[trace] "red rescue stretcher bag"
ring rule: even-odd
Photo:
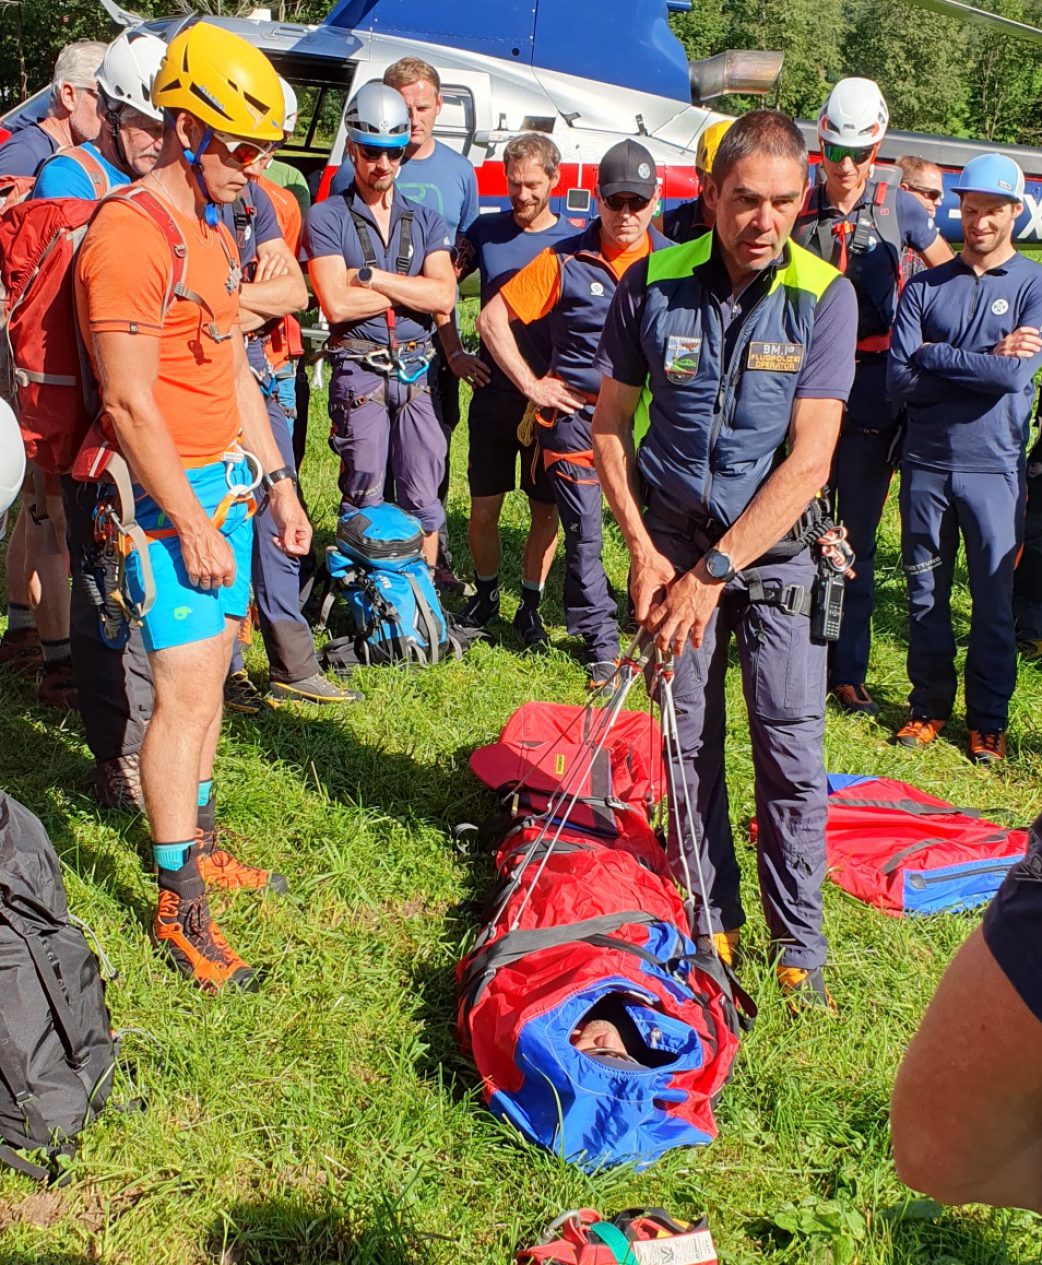
[[[458,967],[460,1039],[481,1075],[485,1099],[494,1113],[514,1125],[524,1137],[588,1169],[626,1162],[644,1166],[671,1148],[707,1144],[717,1135],[712,1103],[728,1079],[738,1046],[739,1019],[730,982],[716,955],[700,951],[688,934],[687,914],[649,815],[661,794],[661,734],[651,716],[622,712],[591,764],[595,727],[604,712],[531,702],[514,714],[497,743],[473,754],[471,764],[477,775],[504,795],[508,808],[495,862],[502,882],[492,899],[490,919],[472,951]],[[603,1057],[579,1050],[571,1040],[586,1021],[608,1017],[626,1037],[627,1057]],[[577,798],[553,797],[564,782]]]
[[[957,807],[906,783],[886,778],[830,775],[826,837],[828,872],[833,882],[858,899],[896,916],[967,910],[990,901],[1009,869],[1027,853],[1028,830],[1006,828],[984,818],[978,810]]]

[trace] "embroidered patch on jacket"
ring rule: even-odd
[[[701,336],[691,336],[669,335],[667,343],[665,357],[665,370],[668,380],[673,383],[682,384],[693,380],[697,373],[702,342]]]
[[[751,370],[761,370],[785,373],[795,373],[802,367],[805,351],[804,345],[786,342],[751,341],[749,345],[746,367]]]

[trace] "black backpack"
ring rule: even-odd
[[[74,1155],[76,1135],[100,1112],[109,1095],[117,1054],[98,964],[83,935],[69,914],[58,859],[41,822],[18,802],[0,792],[0,1106],[0,1162],[38,1180],[61,1180],[60,1157]],[[47,1163],[34,1163],[17,1154],[21,1150],[41,1150]]]

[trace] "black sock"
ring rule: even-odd
[[[475,576],[476,593],[478,598],[486,602],[493,602],[498,595],[499,578],[498,573],[490,577]]]
[[[520,597],[522,607],[532,610],[538,610],[543,596],[543,590],[542,586],[537,586],[528,581],[522,580]]]

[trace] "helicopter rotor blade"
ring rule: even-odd
[[[1035,43],[1042,43],[1042,29],[1030,25],[977,7],[959,0],[909,0],[910,3],[943,16],[953,17],[964,22],[989,27],[998,34],[1021,39]]]

